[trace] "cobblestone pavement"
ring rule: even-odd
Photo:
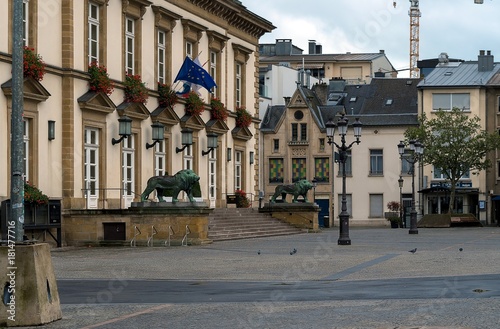
[[[109,288],[92,301],[84,304],[62,304],[63,319],[42,326],[49,329],[74,328],[325,328],[427,329],[458,328],[490,329],[499,328],[500,297],[482,297],[481,282],[477,282],[477,298],[462,295],[454,286],[453,278],[463,276],[498,275],[498,285],[493,296],[500,296],[500,228],[496,227],[476,228],[419,229],[419,235],[409,235],[407,229],[369,228],[350,228],[351,246],[337,246],[338,228],[326,229],[320,233],[218,242],[204,246],[93,248],[61,248],[52,250],[53,265],[58,280],[84,279],[91,286],[93,280],[109,280]],[[276,282],[300,286],[300,282],[330,280],[352,283],[353,297],[342,300],[321,300],[287,301],[279,287],[270,290],[268,300],[255,302],[220,302],[160,303],[138,304],[113,302],[114,289],[127,286],[133,280],[225,281]],[[398,286],[390,287],[398,297],[389,299],[358,299],[354,298],[357,280],[377,280],[413,278],[417,281],[423,277],[443,278],[437,298],[407,299],[403,294],[398,295]],[[416,247],[416,253],[407,252]]]

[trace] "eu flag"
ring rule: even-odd
[[[199,65],[193,62],[187,55],[174,81],[174,83],[179,80],[184,81],[190,82],[201,86],[205,88],[210,92],[210,88],[217,87],[215,82],[208,72]]]

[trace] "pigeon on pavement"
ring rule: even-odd
[[[415,252],[416,254],[417,248],[415,248],[413,249],[408,251],[414,254]]]

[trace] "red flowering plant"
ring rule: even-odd
[[[246,208],[250,207],[250,201],[247,197],[245,192],[242,190],[239,189],[235,191],[236,199],[236,204],[237,208]]]
[[[110,95],[114,91],[114,86],[110,79],[105,66],[100,66],[96,61],[92,61],[88,67],[88,72],[90,76],[89,84],[89,88],[91,91],[100,92]]]
[[[42,191],[27,181],[24,184],[24,199],[25,203],[34,203],[40,205],[47,204],[49,200],[48,196],[43,193],[42,192]]]
[[[190,91],[187,96],[186,98],[185,109],[186,114],[191,115],[200,115],[205,109],[203,101],[196,92],[192,91]]]
[[[251,125],[252,121],[252,117],[250,113],[244,108],[246,107],[238,107],[236,110],[236,126],[239,127],[248,127]]]
[[[43,80],[43,77],[45,73],[45,64],[42,59],[40,55],[36,53],[34,49],[29,47],[24,47],[23,62],[23,69],[24,77],[31,77],[36,80],[39,81]]]
[[[176,93],[175,90],[171,89],[171,85],[165,84],[158,82],[159,104],[160,106],[167,107],[171,107],[176,103],[177,103],[179,98]]]
[[[124,84],[125,88],[124,93],[125,91],[124,101],[130,103],[146,103],[148,98],[148,92],[144,82],[142,82],[140,75],[133,75],[127,73],[126,75]]]
[[[217,98],[213,98],[210,103],[211,107],[210,109],[211,115],[211,119],[219,120],[222,121],[226,121],[228,116],[227,110],[224,104]]]

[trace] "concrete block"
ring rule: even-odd
[[[47,243],[30,245],[15,245],[15,255],[8,246],[0,246],[0,277],[4,279],[1,282],[2,302],[0,302],[0,326],[14,327],[21,326],[32,326],[46,324],[62,318],[59,296],[51,258],[50,247]],[[13,256],[14,263],[9,263],[9,256]],[[5,304],[7,300],[12,302]]]

